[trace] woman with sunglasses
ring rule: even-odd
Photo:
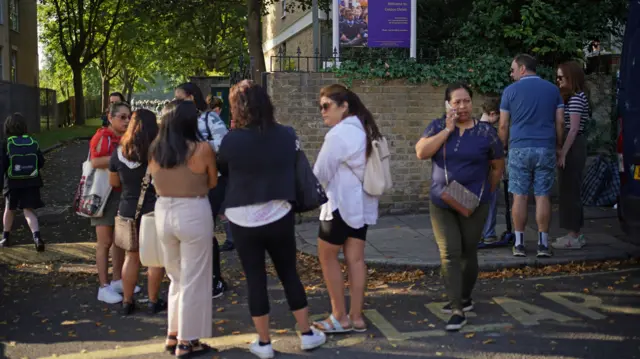
[[[123,299],[122,295],[123,289],[121,276],[125,255],[125,251],[113,245],[114,239],[114,226],[120,200],[120,188],[114,188],[111,193],[104,208],[102,217],[91,218],[91,225],[96,228],[97,243],[96,250],[96,262],[100,285],[98,292],[98,300],[110,304],[120,303]],[[124,102],[117,102],[110,105],[108,113],[109,126],[100,128],[92,138],[90,142],[90,159],[93,167],[97,169],[107,169],[112,155],[119,145],[120,139],[127,129],[131,116],[130,106]],[[113,268],[112,281],[108,280],[108,272],[109,254],[110,248],[112,253]],[[140,287],[135,287],[135,293],[140,291]]]

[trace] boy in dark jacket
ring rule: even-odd
[[[14,220],[16,210],[21,209],[33,234],[33,238],[37,252],[45,251],[45,244],[40,235],[38,219],[34,210],[44,206],[40,194],[40,189],[43,185],[40,172],[45,160],[37,142],[27,132],[27,121],[20,113],[16,113],[6,118],[4,126],[5,139],[0,150],[1,164],[0,168],[4,183],[3,193],[5,198],[5,208],[3,220],[3,234],[0,243],[0,247],[10,247],[10,234]]]

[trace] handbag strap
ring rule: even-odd
[[[141,189],[140,196],[139,196],[134,217],[134,220],[138,221],[136,220],[139,218],[144,201],[146,193],[151,181],[151,176],[148,165],[147,169],[141,183]]]
[[[447,139],[443,145],[443,161],[444,165],[445,177],[446,186],[449,186],[449,181],[447,168],[446,159],[446,146],[448,141],[448,137]],[[482,199],[487,178],[486,177],[483,181],[481,188],[481,191],[478,197],[480,199]],[[474,126],[477,125],[474,119]]]

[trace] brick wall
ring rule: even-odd
[[[416,157],[414,147],[421,134],[431,120],[444,114],[444,88],[424,84],[420,85],[411,85],[401,81],[393,81],[382,84],[378,81],[354,82],[353,89],[372,113],[381,131],[388,139],[391,152],[391,169],[394,185],[390,193],[382,197],[380,203],[380,214],[425,211],[428,206],[428,198],[430,182],[430,161],[419,161]],[[293,126],[296,130],[308,157],[314,162],[328,128],[323,124],[318,108],[318,93],[323,86],[339,82],[332,73],[272,73],[268,75],[267,87],[276,108],[276,117],[281,123]],[[474,112],[479,114],[483,100],[482,96],[474,96]]]

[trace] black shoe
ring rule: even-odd
[[[125,316],[132,315],[136,308],[135,302],[125,302],[123,301],[121,310],[121,314]]]
[[[463,312],[468,312],[473,310],[474,308],[474,304],[471,298],[466,300],[463,300],[462,304],[463,306]],[[441,310],[443,313],[450,314],[452,313],[452,310],[451,303],[447,303]]]
[[[231,251],[235,249],[233,242],[227,241],[225,241],[220,247],[220,251],[224,251],[223,252],[227,251]]]
[[[43,252],[45,249],[45,244],[43,240],[39,237],[34,237],[34,243],[35,247],[38,252]]]
[[[148,310],[151,315],[154,315],[167,309],[167,304],[164,300],[160,299],[159,299],[155,302],[151,302],[151,300],[148,304]]]
[[[223,280],[214,278],[214,281],[213,294],[212,298],[218,298],[222,296],[225,290],[226,291],[227,290],[227,286],[225,282]]]
[[[552,256],[552,252],[550,250],[548,246],[545,246],[541,244],[539,244],[537,253],[537,257],[540,258],[548,258]]]
[[[446,328],[447,331],[458,331],[463,328],[466,324],[467,323],[465,315],[453,314],[447,323]]]
[[[10,247],[11,245],[11,243],[9,237],[3,237],[0,241],[0,247]]]
[[[519,257],[526,257],[526,250],[524,245],[520,244],[521,245],[514,245],[512,251],[514,256]]]

